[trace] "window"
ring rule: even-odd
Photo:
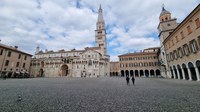
[[[19,60],[21,58],[21,54],[19,54],[18,57]]]
[[[187,26],[188,35],[192,33],[191,27],[189,26]]]
[[[3,49],[1,49],[0,54],[1,56],[3,53]]]
[[[191,52],[196,53],[198,49],[198,47],[197,43],[195,39],[194,39],[189,42],[189,43],[191,51]]]
[[[7,55],[9,58],[11,55],[11,51],[9,51]]]
[[[173,47],[174,44],[173,37],[171,41]]]
[[[173,54],[174,53],[170,52],[170,61],[174,60],[173,59]]]
[[[200,27],[200,21],[198,17],[195,21],[197,29],[198,28]]]
[[[200,47],[200,36],[198,36],[198,43]]]
[[[175,49],[173,52],[174,59],[178,59],[177,53]]]
[[[189,54],[189,48],[187,44],[184,44],[183,47],[183,53],[188,56]]]
[[[23,68],[25,68],[25,63],[23,63]]]
[[[177,44],[179,41],[178,36],[175,37],[176,39]]]
[[[178,57],[182,58],[183,54],[182,49],[180,46],[178,49]]]
[[[9,60],[6,60],[5,65],[6,66],[10,65],[9,64]]]
[[[184,36],[183,32],[180,33],[183,40]]]
[[[27,56],[25,56],[24,59],[25,61],[27,58]]]
[[[167,61],[169,61],[169,54],[166,54]]]
[[[19,67],[19,62],[17,62],[16,67]]]

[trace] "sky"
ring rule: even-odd
[[[160,45],[157,28],[159,21],[159,16],[161,12],[162,6],[164,4],[166,10],[170,11],[172,15],[172,18],[176,18],[179,23],[200,3],[200,0],[0,0],[0,37],[1,43],[11,46],[18,46],[20,50],[21,50],[34,55],[37,45],[43,50],[50,50],[57,51],[62,49],[67,50],[76,49],[81,50],[87,47],[95,46],[95,31],[99,6],[101,4],[103,11],[103,15],[106,26],[107,38],[107,51],[112,61],[118,61],[118,55],[134,52],[138,52],[146,48],[161,46]]]

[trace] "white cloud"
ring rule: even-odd
[[[159,46],[159,39],[155,35],[157,32],[157,26],[159,22],[158,18],[161,11],[161,7],[164,2],[167,10],[171,12],[173,16],[177,18],[179,23],[199,4],[199,0],[164,0],[166,1],[154,0],[149,1],[139,0],[126,1],[120,0],[79,0],[80,7],[76,8],[77,2],[76,0],[24,0],[17,1],[9,0],[1,0],[0,7],[0,13],[1,11],[0,20],[0,38],[3,43],[14,46],[14,45],[18,45],[20,49],[33,54],[35,52],[35,48],[38,44],[44,49],[54,50],[65,49],[67,50],[75,48],[78,49],[83,49],[88,46],[92,46],[95,40],[94,36],[94,32],[97,18],[97,11],[101,2],[104,13],[105,24],[109,26],[107,30],[108,34],[107,37],[108,51],[111,56],[111,60],[117,60],[119,54],[141,50],[150,47]],[[187,7],[179,7],[184,5],[187,4]]]

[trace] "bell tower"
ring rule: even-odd
[[[101,4],[98,11],[98,19],[96,24],[95,37],[96,47],[101,47],[101,50],[104,55],[108,54],[107,53],[107,48],[106,43],[107,45],[106,40],[106,36],[105,23],[103,17],[103,11],[101,7]]]
[[[170,77],[170,74],[168,64],[166,58],[165,46],[163,44],[164,40],[171,34],[178,25],[177,21],[176,23],[176,18],[171,19],[173,18],[171,18],[171,13],[165,9],[164,4],[162,7],[162,10],[159,17],[160,22],[159,23],[158,27],[157,27],[159,35],[160,45],[161,45],[160,50],[160,58],[159,60],[161,64],[161,75],[164,77]]]

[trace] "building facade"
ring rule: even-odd
[[[149,77],[160,76],[160,64],[158,60],[158,52],[160,48],[158,47],[154,47],[156,48],[151,48],[145,49],[141,52],[132,53],[122,54],[124,55],[119,55],[120,71],[121,76],[127,76],[144,77]]]
[[[162,8],[162,12],[161,10],[160,16],[159,18],[160,22],[157,28],[158,30],[160,42],[160,57],[159,57],[160,59],[159,60],[161,64],[161,75],[164,77],[169,78],[170,75],[169,74],[170,71],[168,71],[168,66],[167,66],[168,64],[166,58],[165,45],[164,47],[163,42],[178,25],[179,24],[175,21],[178,19],[174,18],[171,18],[171,13],[168,11],[163,7]]]
[[[30,68],[29,70],[32,55],[19,50],[17,46],[11,47],[13,46],[8,46],[0,43],[0,77],[5,77],[5,76],[9,78],[18,77],[30,77],[29,72]]]
[[[164,54],[166,54],[166,60],[167,64],[166,65],[167,77],[178,79],[191,80],[199,81],[200,79],[200,5],[199,5],[179,24],[176,23],[175,20],[171,20],[171,15],[168,13],[164,13],[160,18],[160,23],[158,28],[160,31],[160,39],[163,46],[164,51],[163,49]],[[172,29],[174,30],[166,31],[166,30],[168,29]],[[168,18],[166,21],[164,17]]]
[[[120,76],[120,63],[118,62],[110,62],[110,76]]]
[[[109,76],[110,70],[110,56],[107,54],[106,37],[105,23],[103,17],[103,9],[102,11],[101,5],[98,11],[98,19],[96,24],[95,37],[95,47],[88,47],[83,50],[79,50],[73,49],[69,51],[62,50],[54,52],[55,51],[45,51],[47,52],[40,51],[39,47],[36,48],[36,53],[34,57],[31,62],[31,74],[32,74],[36,77],[59,77],[63,76],[72,77],[98,77]]]

